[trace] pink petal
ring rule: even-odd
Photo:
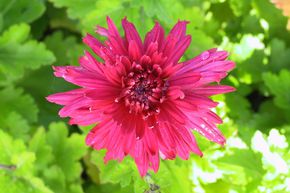
[[[82,89],[77,89],[61,93],[58,93],[50,95],[47,97],[45,98],[50,102],[52,102],[61,105],[66,105],[70,103],[79,99],[84,96],[85,89],[84,89],[80,88]]]
[[[107,37],[109,36],[109,33],[107,29],[100,26],[97,26],[97,28],[95,32],[99,34],[100,35]]]
[[[192,87],[195,83],[201,79],[201,77],[200,73],[193,72],[189,72],[178,76],[174,76],[169,79],[171,85],[174,86],[181,86],[183,87],[187,86],[191,86]]]
[[[211,86],[198,87],[193,89],[193,93],[200,95],[209,96],[215,95],[218,94],[226,93],[235,91],[236,89],[233,87],[225,85],[209,85]]]
[[[174,63],[174,64],[178,62],[180,58],[181,58],[188,47],[190,45],[191,41],[191,36],[186,36],[186,37],[179,41],[179,43],[175,46],[170,55],[168,55],[167,61],[170,62]]]
[[[146,51],[149,48],[150,44],[155,43],[156,41],[156,45],[162,46],[162,45],[164,41],[164,30],[158,22],[156,22],[152,30],[146,34],[146,36],[144,42],[144,47]]]
[[[135,41],[133,40],[132,39],[129,43],[128,51],[129,53],[129,57],[132,58],[133,61],[139,61],[139,60],[141,56],[141,51],[139,47]]]
[[[102,43],[92,36],[93,35],[88,34],[83,38],[83,42],[89,46],[98,56],[101,56],[102,55],[101,50],[102,46],[103,47]]]
[[[149,166],[148,160],[148,156],[145,150],[143,141],[141,140],[136,141],[135,152],[134,156],[135,162],[138,168],[140,174],[143,178],[146,174]]]
[[[134,40],[138,46],[141,51],[143,47],[142,45],[142,41],[135,27],[133,23],[128,22],[126,18],[125,17],[122,21],[122,25],[125,32],[125,36],[128,43],[132,40]]]
[[[85,51],[85,56],[84,56],[80,58],[79,62],[81,66],[89,71],[96,72],[100,74],[103,74],[103,64],[102,64],[95,59],[89,52]]]

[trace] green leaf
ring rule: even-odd
[[[41,171],[42,169],[47,167],[47,165],[51,162],[53,158],[52,151],[52,147],[47,144],[46,139],[46,134],[45,129],[41,127],[42,128],[38,128],[29,142],[29,150],[35,153],[37,159],[35,165],[35,169],[36,167],[37,171]]]
[[[1,97],[0,106],[0,121],[1,123],[1,119],[7,118],[7,115],[11,117],[10,113],[14,112],[18,114],[30,122],[35,122],[37,119],[37,115],[38,111],[37,107],[34,102],[33,98],[30,95],[24,94],[22,89],[16,89],[12,87],[8,87],[0,91],[0,99]],[[17,119],[21,119],[18,115]],[[15,119],[15,114],[14,117]]]
[[[47,45],[48,49],[52,51],[56,58],[56,60],[53,65],[78,65],[78,61],[79,57],[83,54],[84,46],[78,44],[75,36],[69,36],[65,38],[64,37],[63,33],[61,31],[57,31],[50,36],[47,36],[45,40],[45,44]]]
[[[243,168],[243,169],[246,174],[248,183],[247,184],[246,189],[249,191],[256,189],[256,188],[260,183],[262,179],[265,172],[266,172],[263,168],[261,159],[262,155],[252,152],[254,151],[243,149],[234,149],[232,150],[233,154],[226,155],[218,159],[219,164],[226,164]],[[238,174],[240,173],[236,173],[236,175]]]
[[[0,38],[0,45],[6,45],[12,43],[22,43],[28,38],[30,30],[30,28],[28,25],[24,24],[19,24],[21,25],[16,25],[12,26],[7,30],[4,32]]]
[[[157,174],[152,174],[152,178],[155,183],[160,187],[161,192],[176,192],[191,193],[193,188],[193,185],[190,176],[192,173],[191,162],[182,160],[182,164],[177,162],[181,160],[165,160],[160,162],[160,168]]]
[[[261,104],[259,108],[259,112],[254,115],[253,120],[253,128],[258,129],[264,132],[270,130],[268,129],[276,128],[281,126],[287,122],[287,117],[289,113],[288,113],[274,104],[273,100],[267,100]],[[279,116],[273,116],[273,114],[279,114]],[[255,131],[254,129],[251,130]]]
[[[77,33],[80,34],[79,23],[79,21],[70,19],[67,14],[67,9],[65,8],[56,8],[52,3],[48,3],[47,6],[46,17],[43,17],[52,29],[60,30],[60,29],[64,30],[68,30],[71,32]]]
[[[85,32],[92,32],[96,25],[107,27],[106,20],[106,16],[110,16],[117,26],[121,33],[121,19],[126,17],[132,22],[133,22],[141,36],[144,37],[145,33],[153,27],[153,22],[150,18],[150,16],[147,16],[145,11],[141,4],[142,1],[138,1],[122,0],[123,1],[115,0],[108,1],[104,0],[99,0],[96,4],[96,9],[88,13],[81,21],[81,23]]]
[[[265,47],[263,42],[262,41],[263,37],[259,36],[254,36],[250,34],[245,34],[243,36],[238,44],[234,44],[231,56],[232,59],[237,62],[241,62],[245,60],[250,58],[255,50],[261,50]]]
[[[0,0],[0,14],[3,22],[2,27],[3,30],[11,25],[16,24],[21,22],[25,22],[29,23],[33,21],[39,17],[44,13],[45,9],[44,2],[39,0],[23,0],[19,1],[15,0]],[[1,31],[1,26],[0,28],[0,33]]]
[[[261,176],[264,172],[261,161],[261,155],[255,153],[249,150],[239,149],[233,149],[233,154],[224,156],[223,157],[218,159],[219,162],[238,166],[243,167],[244,169],[254,173],[259,176]],[[244,160],[246,159],[247,161]]]
[[[282,69],[289,69],[290,71],[290,60],[289,62],[290,49],[286,47],[285,42],[279,39],[276,38],[272,39],[272,40],[269,45],[271,52],[269,64],[268,64],[270,69],[274,72],[278,72]]]
[[[252,15],[248,14],[243,16],[245,17],[244,18],[241,25],[242,25],[242,29],[243,33],[247,33],[256,34],[254,35],[261,33],[263,33],[263,30],[261,25],[260,24],[259,17],[255,16],[257,15]],[[239,1],[242,2],[246,2],[244,1]]]
[[[221,180],[216,181],[218,182],[206,184],[202,185],[203,189],[207,192],[205,193],[216,193],[217,190],[222,190],[224,192],[229,192],[229,191],[231,188],[230,184],[225,182]]]
[[[8,114],[7,114],[0,118],[0,123],[3,128],[5,128],[6,131],[15,138],[21,138],[25,140],[26,140],[29,138],[28,133],[30,131],[30,127],[27,120],[20,114],[16,112],[13,111]]]
[[[167,10],[165,6],[163,5],[166,4],[162,1],[150,0],[144,0],[142,1],[141,1],[144,6],[144,10],[146,15],[150,17],[154,17],[156,16],[159,20],[168,24],[172,24],[173,22],[173,20],[171,16],[166,10]],[[177,2],[172,2],[175,3]]]
[[[80,18],[82,18],[91,11],[94,10],[96,2],[95,0],[85,0],[87,1],[79,0],[49,0],[58,8],[66,7],[67,9],[68,16],[73,19]]]
[[[11,136],[4,132],[0,130],[0,148],[2,151],[0,158],[0,163],[6,165],[14,165],[16,169],[13,173],[14,175],[19,176],[23,175],[23,176],[27,175],[31,175],[30,170],[33,170],[33,163],[35,160],[35,155],[31,152],[26,152],[26,147],[23,141],[19,140],[14,140]],[[3,175],[3,170],[0,170]]]
[[[229,2],[231,9],[232,7],[233,13],[237,16],[241,16],[243,13],[244,15],[248,14],[251,8],[251,1],[246,1],[234,0],[230,0]]]
[[[45,180],[49,187],[55,192],[68,192],[68,185],[66,185],[66,181],[65,176],[63,172],[60,167],[56,166],[57,165],[53,165],[49,167],[46,167],[46,170],[44,170],[42,176]]]
[[[192,37],[192,42],[193,42],[190,46],[188,50],[186,51],[186,55],[191,58],[198,55],[204,51],[212,48],[215,47],[215,44],[212,38],[204,33],[203,31],[197,29],[191,28],[189,28],[188,32]]]
[[[51,64],[55,59],[55,58],[51,52],[47,50],[44,44],[33,40],[27,40],[28,36],[29,28],[26,24],[21,24],[12,27],[7,31],[0,37],[0,76],[1,74],[0,84],[6,84],[22,77],[26,69],[36,69],[43,65]]]
[[[220,3],[222,2],[217,3],[215,2],[210,4],[210,10],[213,14],[215,19],[216,19],[220,21],[227,21],[234,17],[234,15],[232,9],[230,8],[229,1],[223,1],[225,2]]]
[[[52,123],[49,128],[50,128],[47,134],[47,140],[48,144],[52,147],[52,151],[54,156],[55,162],[62,170],[65,176],[68,181],[72,181],[76,179],[80,174],[82,170],[80,163],[78,161],[84,154],[87,148],[85,144],[84,136],[75,133],[68,137],[68,130],[64,123]]]
[[[265,55],[263,51],[261,50],[254,50],[254,51],[251,57],[246,60],[242,62],[237,64],[238,65],[236,69],[238,72],[238,77],[240,81],[246,84],[248,84],[260,82],[262,81],[262,73],[266,71],[268,66],[264,65],[263,62]]]
[[[106,183],[120,184],[121,187],[126,187],[130,185],[131,183],[134,187],[135,192],[142,192],[148,188],[148,186],[145,181],[141,178],[139,173],[133,160],[129,157],[124,158],[124,160],[120,163],[114,160],[109,161],[107,164],[104,163],[103,158],[105,156],[105,152],[103,149],[102,151],[96,152],[92,152],[91,157],[91,163],[95,164],[99,170],[99,175],[101,184]]]
[[[290,92],[289,94],[290,86],[290,71],[284,70],[283,70],[278,74],[280,75],[276,75],[269,72],[263,74],[263,79],[271,94],[275,96],[274,101],[277,106],[283,109],[290,109],[290,105],[289,107],[290,101]]]
[[[44,128],[39,128],[34,135],[29,143],[29,149],[34,152],[37,157],[35,165],[38,174],[44,179],[46,183],[52,190],[56,192],[75,193],[83,193],[81,185],[81,180],[80,176],[82,171],[82,168],[79,160],[83,157],[86,152],[87,148],[84,143],[84,136],[75,133],[68,137],[68,129],[64,123],[53,123],[49,126],[49,130],[45,132]]]
[[[229,116],[234,119],[240,119],[245,121],[246,120],[251,116],[251,112],[250,105],[249,101],[244,97],[241,95],[236,94],[238,93],[232,93],[225,96],[226,98],[226,102],[228,110]],[[240,105],[237,105],[238,104]]]
[[[253,8],[255,9],[259,16],[267,21],[269,25],[269,30],[271,37],[277,37],[282,38],[289,41],[290,39],[288,33],[286,29],[287,19],[284,15],[283,17],[281,10],[277,9],[270,1],[260,0],[253,0],[252,3]]]
[[[0,157],[0,163],[9,166],[15,167],[10,169],[6,169],[0,168],[0,183],[1,191],[9,193],[21,192],[26,193],[53,193],[49,188],[45,186],[44,182],[39,178],[34,175],[34,171],[35,155],[33,152],[29,152],[23,141],[18,140],[14,140],[12,137],[0,130],[0,148],[2,151]]]

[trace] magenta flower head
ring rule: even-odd
[[[53,67],[55,76],[63,78],[67,81],[79,86],[81,88],[67,92],[54,94],[47,97],[48,101],[64,106],[59,112],[60,117],[70,117],[70,124],[87,125],[98,123],[89,133],[86,138],[86,144],[97,150],[108,149],[104,161],[113,159],[121,161],[126,155],[130,155],[135,161],[141,176],[145,175],[149,168],[158,172],[160,158],[165,159],[174,159],[177,155],[184,159],[188,159],[191,152],[203,156],[191,131],[195,130],[210,140],[219,144],[225,144],[225,139],[217,127],[222,121],[212,110],[218,103],[211,100],[209,96],[222,93],[233,92],[234,88],[213,83],[219,83],[235,65],[234,62],[226,60],[228,52],[211,49],[190,60],[183,62],[178,62],[190,44],[191,36],[186,34],[187,21],[179,21],[166,37],[163,29],[158,22],[146,36],[143,42],[132,22],[128,22],[126,18],[122,20],[122,24],[125,36],[121,36],[112,20],[107,17],[108,29],[98,26],[95,32],[108,38],[103,44],[92,36],[88,34],[83,40],[92,50],[94,54],[87,52],[79,60],[81,66],[61,66]]]

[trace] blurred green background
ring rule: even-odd
[[[290,192],[290,176],[289,172],[290,160],[289,146],[290,138],[290,34],[287,30],[287,19],[269,0],[112,0],[0,0],[0,192],[7,193],[157,193],[281,193]],[[220,102],[216,112],[223,118],[225,124],[218,126],[227,138],[227,144],[223,148],[194,133],[204,154],[203,158],[193,155],[187,162],[180,159],[172,161],[161,161],[160,171],[155,175],[152,171],[145,179],[141,179],[131,158],[127,158],[121,163],[111,161],[105,166],[102,159],[104,152],[92,151],[85,146],[84,139],[90,127],[67,126],[67,120],[61,120],[57,114],[59,107],[46,101],[44,97],[52,93],[69,90],[73,87],[64,81],[53,77],[51,65],[78,65],[77,61],[86,48],[81,41],[86,32],[93,32],[97,24],[105,26],[106,16],[110,16],[121,30],[120,20],[125,16],[136,25],[142,36],[151,28],[156,20],[160,22],[168,32],[178,19],[184,19],[190,21],[187,32],[192,36],[192,43],[183,59],[191,58],[203,51],[215,47],[231,52],[230,59],[236,62],[237,66],[223,83],[235,86],[238,90],[234,93],[213,97]]]

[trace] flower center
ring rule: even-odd
[[[136,113],[134,114],[142,113],[145,118],[153,114],[158,114],[160,110],[158,106],[164,101],[166,93],[168,86],[168,82],[161,78],[161,73],[162,71],[159,65],[146,65],[142,66],[139,64],[134,63],[130,71],[127,75],[123,77],[123,89],[124,87],[123,93],[120,97],[116,99],[118,103],[122,99],[124,100],[125,104],[128,108],[130,113]]]

